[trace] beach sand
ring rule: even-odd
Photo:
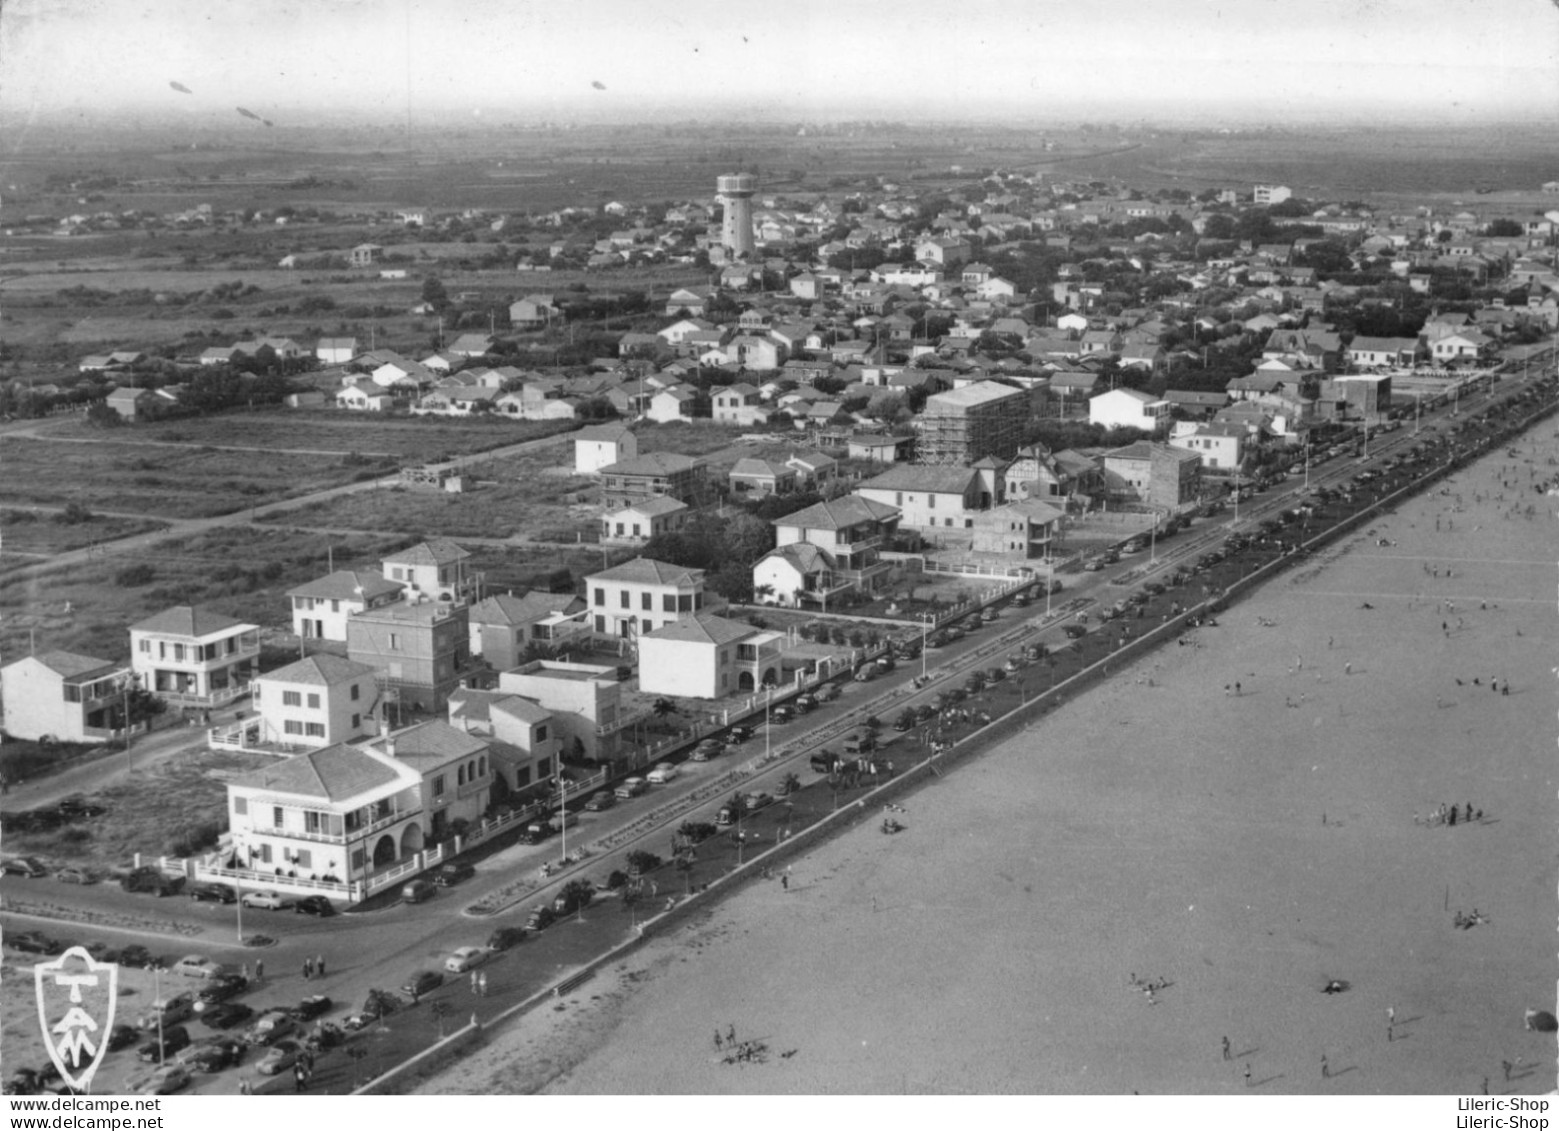
[[[1529,487],[1528,459],[1544,479],[1559,446],[1547,422],[1519,442],[1518,474],[1537,516],[1503,518],[1508,502],[1474,503],[1474,493],[1499,492],[1504,450],[1301,567],[1283,575],[1183,646],[1170,645],[904,801],[906,833],[881,836],[874,815],[795,863],[790,891],[762,880],[579,988],[559,1010],[539,1009],[424,1086],[427,1092],[702,1093],[1423,1093],[1544,1092],[1554,1088],[1554,1036],[1524,1031],[1525,1008],[1554,1009],[1554,505]],[[766,1063],[720,1064],[712,1034],[727,1027],[768,1046]],[[1483,821],[1432,828],[1421,820],[1439,805],[1473,805]],[[1491,922],[1457,930],[1452,914],[1478,908]],[[1168,981],[1150,1003],[1130,977]],[[1509,696],[1489,690],[1490,678],[1512,682]],[[1322,993],[1331,978],[1349,983],[1345,993]],[[1523,1061],[1506,1084],[1500,1061]]]

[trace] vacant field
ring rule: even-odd
[[[635,557],[633,549],[584,545],[574,548],[519,548],[474,545],[465,547],[474,555],[469,565],[484,573],[484,593],[512,592],[518,595],[533,589],[561,592],[565,587],[560,573],[566,570],[570,575],[570,587],[578,590],[580,578]]]
[[[69,824],[48,832],[11,832],[7,837],[8,850],[38,856],[53,864],[75,863],[106,869],[126,866],[137,852],[149,855],[182,855],[180,842],[203,826],[218,830],[227,828],[225,781],[275,761],[273,756],[234,752],[198,750],[153,763],[92,796],[109,809],[103,816]]]
[[[259,447],[291,450],[392,457],[409,464],[469,454],[552,435],[573,427],[567,422],[486,420],[452,421],[439,418],[350,413],[338,410],[263,410],[139,424],[113,432],[113,442],[151,441],[192,445]],[[52,430],[50,434],[64,438],[105,439],[105,434],[77,420]]]
[[[336,569],[352,566],[376,568],[382,554],[412,543],[410,538],[392,535],[323,535],[239,525],[161,541],[134,553],[108,553],[91,561],[7,584],[0,592],[0,655],[15,656],[33,645],[37,650],[62,649],[112,659],[128,655],[128,625],[170,606],[195,603],[267,627],[291,624],[285,590],[326,573],[333,549]]]
[[[228,513],[253,505],[306,494],[372,473],[374,468],[333,456],[292,455],[268,459],[251,452],[232,452],[209,448],[156,448],[109,441],[85,444],[8,437],[6,443],[6,473],[0,485],[0,503],[12,506],[34,504],[62,506],[75,502],[94,509],[172,518],[201,517]]]
[[[96,515],[87,520],[68,523],[56,521],[54,515],[22,510],[0,510],[0,545],[6,555],[51,555],[162,528],[163,524],[152,521]]]

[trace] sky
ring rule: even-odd
[[[0,112],[37,117],[132,110],[198,118],[246,107],[281,122],[337,113],[381,115],[389,122],[457,117],[497,121],[752,116],[789,120],[869,118],[1071,120],[1103,114],[1130,119],[1351,120],[1532,117],[1549,129],[1559,105],[1559,0],[987,0],[964,6],[940,0],[188,0],[6,0],[0,10]]]

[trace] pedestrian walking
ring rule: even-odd
[[[486,998],[488,994],[488,984],[486,972],[484,970],[479,976],[478,982],[479,996]]]
[[[1242,687],[1241,683],[1237,681],[1235,684],[1235,693],[1236,697],[1242,696]]]
[[[1329,1079],[1330,1075],[1328,1059],[1323,1053],[1320,1060],[1321,1068],[1321,1072],[1323,1079]]]
[[[303,968],[302,972],[304,980],[310,980],[313,972],[313,958],[305,958],[303,962]]]
[[[252,1095],[252,1088],[247,1078],[241,1078],[239,1085],[239,1095]]]
[[[263,960],[257,960],[255,967],[255,981],[258,983],[263,981],[263,975],[264,967]]]
[[[249,981],[249,967],[247,962],[241,963],[241,975],[246,983]]]
[[[1507,1059],[1501,1061],[1502,1067],[1504,1081],[1509,1083],[1512,1066],[1512,1062]]]
[[[782,888],[784,891],[788,891],[789,883],[789,875],[786,874],[781,876],[782,884]]]
[[[296,1063],[294,1067],[295,1088],[295,1092],[300,1093],[305,1090],[305,1073],[301,1063]]]
[[[722,1037],[720,1032],[717,1028],[714,1032],[713,1037],[714,1046],[717,1051],[721,1051],[723,1046]]]
[[[1230,1061],[1232,1058],[1231,1043],[1229,1037],[1225,1036],[1222,1039],[1222,1056],[1224,1061]]]
[[[1394,1026],[1395,1018],[1395,1011],[1394,1006],[1388,1006],[1386,1010],[1388,1021],[1388,1025]]]
[[[1250,1064],[1246,1063],[1243,1070],[1244,1084],[1246,1088],[1250,1087],[1252,1074]]]
[[[478,994],[479,987],[478,976],[478,972],[474,970],[470,974],[469,982],[470,986],[470,993],[474,996]]]
[[[316,958],[315,963],[315,967],[316,975],[322,979],[325,975],[325,958],[321,955]]]
[[[729,1024],[726,1037],[727,1043],[734,1046],[736,1042],[735,1031],[734,1024]]]

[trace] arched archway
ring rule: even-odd
[[[738,690],[743,691],[750,691],[754,689],[755,683],[752,673],[745,671],[739,673],[738,684]]]
[[[422,849],[424,842],[423,831],[420,825],[414,823],[407,826],[401,837],[401,858],[409,857]]]
[[[763,672],[762,679],[762,684],[773,686],[778,686],[779,682],[778,674],[774,668],[770,667]]]
[[[376,842],[373,853],[372,862],[375,868],[386,866],[394,863],[397,857],[394,838],[389,835],[384,835]]]

